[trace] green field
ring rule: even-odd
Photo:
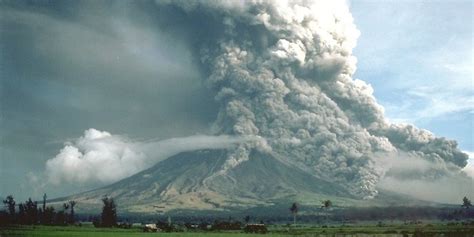
[[[303,225],[296,227],[291,227],[279,225],[274,225],[269,227],[270,232],[265,236],[322,236],[320,237],[333,236],[337,236],[341,237],[346,236],[370,236],[389,237],[408,236],[412,236],[416,233],[424,235],[414,235],[417,236],[433,236],[433,234],[445,233],[445,236],[451,236],[470,237],[474,236],[474,225],[450,224],[433,223],[429,224],[407,225],[399,224],[383,226],[370,225],[344,226],[334,226],[326,228],[308,225]],[[139,227],[135,227],[131,229],[105,228],[95,228],[89,225],[80,227],[68,226],[64,227],[42,226],[23,226],[14,228],[0,229],[0,237],[13,236],[69,236],[73,237],[78,236],[88,236],[92,237],[99,236],[162,236],[166,237],[169,236],[177,237],[181,236],[188,237],[194,236],[199,237],[209,236],[214,237],[238,237],[243,236],[247,237],[264,236],[260,234],[248,234],[237,231],[221,232],[190,232],[168,233],[143,233]]]

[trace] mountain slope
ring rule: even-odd
[[[225,174],[218,173],[225,160],[226,150],[204,150],[199,151],[181,153],[161,162],[153,167],[106,187],[69,197],[83,203],[100,204],[100,198],[106,195],[115,198],[117,202],[131,211],[148,211],[147,205],[161,205],[169,209],[181,208],[202,209],[216,209],[249,207],[257,205],[270,205],[280,199],[284,199],[300,195],[313,194],[351,198],[349,194],[336,184],[325,181],[288,166],[269,156],[256,151],[252,152],[250,160],[241,164]]]
[[[220,172],[226,158],[226,150],[200,150],[202,151],[185,152],[171,157],[146,170],[113,184],[98,189],[64,198],[64,200],[73,199],[79,202],[84,209],[94,209],[101,206],[100,199],[105,196],[113,197],[122,209],[131,212],[145,212],[166,211],[179,209],[194,210],[239,210],[256,207],[269,206],[281,204],[286,205],[294,201],[318,205],[322,199],[330,199],[339,205],[352,206],[359,206],[369,204],[366,200],[359,200],[352,196],[343,188],[337,184],[319,179],[296,168],[288,166],[268,155],[255,151],[250,154],[250,160],[241,164],[225,173]],[[371,205],[385,204],[399,200],[411,200],[405,197],[391,193],[382,193],[379,198],[370,201]]]

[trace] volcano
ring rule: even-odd
[[[230,210],[292,203],[319,203],[325,199],[331,199],[335,205],[385,205],[391,202],[407,204],[407,198],[380,190],[380,181],[388,174],[400,184],[408,178],[423,181],[459,175],[467,163],[468,155],[459,150],[456,142],[433,134],[412,125],[391,123],[385,116],[383,107],[377,103],[371,85],[354,77],[357,61],[352,52],[359,34],[345,1],[304,1],[298,2],[258,1],[239,4],[235,1],[158,1],[150,9],[153,26],[172,39],[182,40],[199,69],[203,83],[214,96],[217,113],[207,133],[213,135],[213,139],[203,138],[198,141],[175,144],[176,140],[160,143],[144,141],[133,141],[105,132],[98,132],[90,129],[74,143],[66,145],[54,159],[48,161],[49,180],[53,183],[63,181],[121,181],[92,191],[68,197],[84,204],[101,205],[100,200],[105,195],[115,198],[121,208],[131,212],[154,212],[154,205],[165,211],[180,209],[193,210]],[[222,143],[223,136],[227,136],[232,141]],[[109,174],[105,178],[97,174]]]
[[[161,211],[182,210],[226,211],[287,204],[295,201],[319,205],[322,200],[329,199],[341,206],[358,206],[368,204],[368,200],[361,200],[349,193],[344,187],[332,182],[316,177],[297,168],[282,162],[270,155],[257,151],[252,151],[250,160],[243,163],[226,173],[219,172],[227,157],[228,150],[205,150],[180,153],[165,160],[148,169],[108,186],[83,193],[70,196],[59,200],[69,200],[73,199],[80,203],[83,209],[94,209],[101,206],[101,199],[105,196],[113,197],[123,211],[139,213],[147,213],[156,211],[154,207],[159,207]],[[395,194],[388,194],[382,191],[378,197],[370,201],[370,205],[383,205],[395,201],[415,200]]]

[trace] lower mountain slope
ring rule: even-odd
[[[250,208],[275,206],[281,205],[285,206],[292,202],[296,201],[307,204],[319,205],[321,200],[329,199],[339,206],[391,205],[395,203],[407,203],[415,200],[396,194],[382,191],[379,197],[369,201],[365,200],[359,200],[349,194],[346,190],[336,183],[320,179],[297,168],[289,166],[266,154],[256,151],[252,152],[249,160],[226,172],[222,170],[227,154],[227,150],[201,150],[196,151],[180,153],[165,160],[148,169],[108,186],[83,193],[70,196],[56,201],[74,199],[79,203],[83,210],[100,208],[102,197],[107,196],[114,198],[122,211],[143,213],[162,212],[173,210],[183,210],[206,211],[242,210]]]

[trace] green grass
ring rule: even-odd
[[[466,234],[465,236],[474,235],[474,225],[463,225],[459,224],[453,225],[448,225],[441,223],[433,223],[429,224],[411,225],[396,224],[384,226],[368,225],[334,226],[326,228],[310,225],[300,225],[295,227],[291,227],[280,225],[274,225],[269,227],[270,233],[266,235],[252,234],[246,234],[238,231],[228,232],[193,232],[171,233],[143,233],[140,228],[136,227],[129,229],[107,228],[95,228],[90,225],[85,225],[81,227],[69,226],[64,227],[46,226],[24,226],[6,229],[0,229],[0,237],[17,236],[43,236],[47,237],[66,236],[76,237],[121,236],[128,236],[132,237],[137,236],[152,236],[175,237],[203,237],[207,236],[214,237],[245,237],[268,236],[322,236],[320,237],[349,234],[366,234],[370,235],[385,236],[382,234],[399,234],[404,232],[409,233],[413,233],[416,231],[420,231],[432,233],[461,232]]]
[[[17,236],[34,237],[32,236],[51,237],[67,236],[74,237],[96,237],[128,236],[132,237],[137,236],[143,237],[150,236],[177,237],[193,237],[191,236],[200,237],[210,236],[213,237],[227,237],[231,236],[235,237],[246,236],[246,237],[263,236],[261,235],[247,234],[239,232],[223,232],[219,233],[207,232],[193,232],[171,233],[145,233],[139,228],[126,229],[110,228],[79,227],[63,227],[41,226],[22,226],[22,227],[0,230],[0,237]],[[281,236],[278,233],[277,236]]]

